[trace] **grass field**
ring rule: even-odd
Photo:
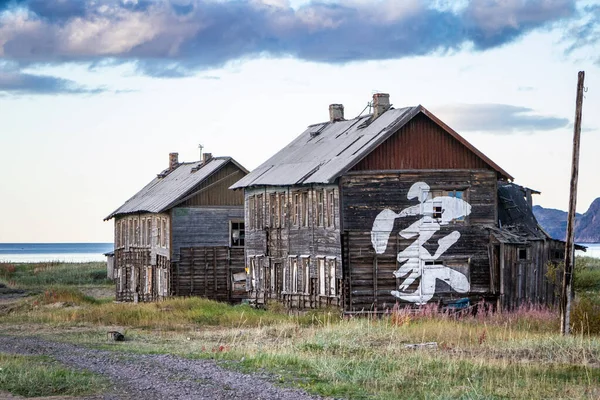
[[[107,381],[91,373],[65,368],[50,358],[37,356],[23,356],[0,353],[0,391],[7,391],[13,394],[28,397],[82,395],[100,393],[107,387]]]
[[[218,360],[228,367],[250,372],[267,371],[283,384],[303,387],[311,392],[341,398],[363,399],[432,398],[440,399],[549,398],[600,398],[600,338],[593,322],[597,320],[599,267],[594,259],[579,269],[576,278],[577,294],[573,314],[576,333],[569,337],[560,337],[558,315],[555,311],[536,307],[524,307],[511,313],[480,314],[459,318],[437,312],[434,306],[423,307],[418,314],[401,309],[381,318],[342,318],[337,311],[327,310],[296,316],[288,315],[281,310],[258,310],[245,306],[232,306],[197,298],[180,298],[152,304],[121,304],[93,299],[80,293],[76,287],[48,288],[39,295],[25,299],[19,308],[0,318],[0,332],[15,334],[26,331],[48,337],[121,352],[167,353],[194,358],[210,358]],[[105,331],[116,328],[125,333],[127,340],[121,343],[106,343]],[[429,343],[436,344],[415,349],[406,345]]]

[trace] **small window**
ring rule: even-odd
[[[443,214],[442,203],[441,201],[434,201],[433,206],[433,218],[436,219],[441,219]]]
[[[245,244],[245,226],[244,222],[235,222],[231,221],[230,224],[230,247],[243,247]]]
[[[444,265],[444,262],[442,261],[437,260],[435,261],[425,261],[425,265],[428,266],[440,265]]]
[[[146,220],[144,219],[142,219],[142,224],[141,235],[141,245],[145,246],[146,244],[146,234],[145,236],[146,228]]]
[[[518,259],[521,260],[527,260],[527,249],[525,248],[519,248],[518,251]]]

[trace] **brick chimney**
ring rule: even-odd
[[[169,169],[167,170],[171,171],[178,167],[179,164],[178,159],[178,153],[169,153]]]
[[[329,106],[329,110],[330,122],[333,122],[340,121],[344,120],[344,106],[341,104],[332,104],[330,105]]]
[[[206,164],[212,157],[212,153],[203,153],[202,158],[203,163]]]
[[[377,118],[390,108],[389,94],[383,93],[377,93],[373,95],[373,119]]]

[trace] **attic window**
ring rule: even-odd
[[[519,248],[518,251],[518,259],[521,260],[527,260],[527,249],[525,248]]]

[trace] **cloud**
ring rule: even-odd
[[[565,52],[568,56],[569,55],[581,48],[593,48],[600,44],[600,5],[589,5],[582,8],[582,17],[573,23],[562,39],[569,44]],[[588,54],[594,54],[596,58],[595,60],[596,64],[600,66],[600,57],[597,52],[588,52]]]
[[[449,125],[458,131],[477,131],[488,132],[498,134],[510,134],[520,132],[529,132],[546,131],[568,127],[571,122],[566,118],[562,118],[550,116],[543,116],[535,113],[535,110],[530,108],[503,104],[460,104],[443,106],[436,109],[436,113],[440,115]]]
[[[104,88],[90,88],[82,86],[71,80],[45,75],[40,75],[25,73],[16,69],[0,64],[0,95],[13,94],[11,95],[34,94],[38,95],[63,94],[97,94],[106,91]]]
[[[462,7],[439,8],[439,1],[395,0],[310,2],[295,9],[285,0],[216,1],[206,0],[17,0],[0,1],[0,57],[24,65],[73,62],[97,63],[107,59],[117,63],[139,62],[138,71],[148,75],[162,77],[188,76],[198,70],[219,67],[233,60],[261,57],[293,57],[308,61],[335,64],[366,60],[393,59],[456,50],[468,45],[475,51],[485,50],[509,43],[531,31],[576,16],[575,0],[472,0]]]

